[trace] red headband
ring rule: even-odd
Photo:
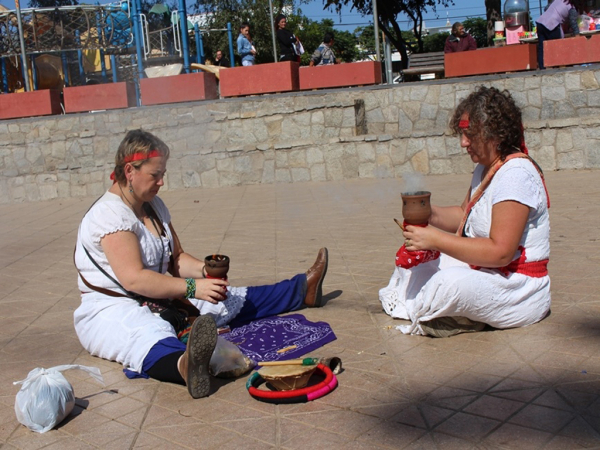
[[[522,124],[521,127],[521,141],[520,148],[521,152],[527,155],[528,155],[528,149],[525,143],[524,134],[524,128]],[[463,130],[468,128],[470,124],[469,120],[468,119],[466,120],[460,120],[458,125],[460,129],[464,129]]]
[[[128,156],[124,158],[124,164],[136,161],[150,159],[150,158],[159,157],[163,155],[157,150],[155,148],[148,153],[138,152]],[[113,171],[110,176],[110,179],[116,182],[115,177],[115,172]]]

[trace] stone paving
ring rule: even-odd
[[[404,322],[392,320],[383,313],[376,294],[392,273],[394,255],[403,238],[392,218],[401,216],[402,180],[395,179],[260,185],[165,192],[163,198],[170,207],[174,224],[187,251],[200,257],[218,251],[232,256],[231,282],[238,285],[272,282],[308,269],[321,245],[330,248],[330,265],[324,287],[328,302],[323,309],[303,310],[308,319],[330,322],[338,339],[320,350],[315,356],[340,356],[345,369],[334,392],[309,404],[269,405],[250,398],[245,387],[246,378],[215,382],[210,397],[192,401],[185,387],[148,380],[126,380],[120,365],[89,356],[81,347],[73,329],[72,314],[80,302],[72,256],[78,224],[93,198],[77,198],[0,206],[0,447],[8,449],[165,448],[240,449],[333,449],[415,448],[432,449],[531,449],[600,448],[600,279],[597,275],[600,256],[598,171],[560,171],[546,174],[552,202],[552,314],[541,323],[522,329],[488,331],[442,339],[403,335],[393,327]],[[78,397],[74,413],[56,429],[44,434],[33,433],[17,422],[13,407],[18,388],[11,382],[23,379],[32,368],[75,363],[101,368],[105,387],[78,371],[65,372]],[[467,189],[469,175],[443,175],[423,178],[436,204],[459,204]]]

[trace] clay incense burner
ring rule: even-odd
[[[204,261],[207,277],[214,278],[227,279],[227,274],[229,269],[230,259],[229,257],[225,255],[214,254],[206,257]]]
[[[403,203],[402,210],[402,214],[406,223],[413,225],[419,225],[427,223],[431,215],[431,207],[430,200],[431,192],[425,191],[417,191],[415,192],[406,192],[401,194]]]

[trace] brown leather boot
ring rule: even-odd
[[[319,252],[316,260],[312,267],[306,272],[307,282],[307,290],[304,304],[309,307],[318,307],[322,306],[322,284],[328,268],[328,252],[327,248],[321,248]]]

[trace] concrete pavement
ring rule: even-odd
[[[330,267],[323,287],[328,299],[325,308],[302,311],[308,319],[327,321],[339,338],[321,350],[317,356],[340,356],[345,369],[334,392],[310,404],[274,405],[257,402],[246,392],[245,379],[215,382],[211,397],[193,401],[184,387],[148,380],[127,380],[120,365],[93,357],[83,350],[73,329],[73,312],[80,302],[72,256],[78,224],[93,198],[68,199],[0,206],[0,442],[5,449],[165,448],[242,449],[371,449],[375,448],[412,449],[535,449],[600,448],[600,278],[598,272],[600,257],[598,171],[560,171],[546,174],[551,199],[552,251],[550,267],[553,300],[551,316],[528,328],[460,335],[446,339],[402,335],[393,325],[401,324],[383,313],[376,292],[387,284],[402,237],[392,218],[401,218],[402,180],[395,179],[262,185],[163,192],[185,250],[200,257],[219,251],[232,258],[231,283],[237,285],[270,283],[308,269],[321,245],[330,248]],[[74,387],[77,403],[74,413],[56,429],[44,434],[33,433],[17,422],[14,411],[14,398],[20,387],[11,383],[25,378],[31,368],[73,363],[99,367],[106,382],[104,387],[77,370],[64,373]],[[423,180],[435,204],[457,204],[463,200],[469,181],[469,175],[427,176]]]

